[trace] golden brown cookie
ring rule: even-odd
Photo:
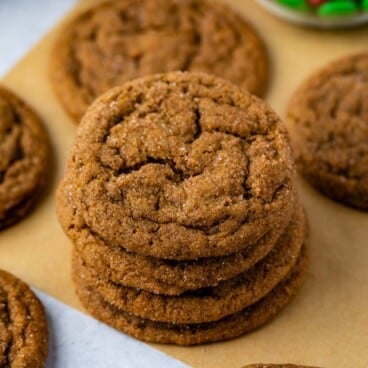
[[[282,231],[288,224],[295,207],[295,174],[286,130],[275,113],[262,101],[228,82],[205,74],[176,72],[138,79],[108,92],[102,96],[91,106],[78,129],[77,138],[71,153],[66,174],[67,179],[61,184],[60,195],[72,196],[72,203],[81,214],[80,228],[88,228],[105,242],[145,256],[181,260],[227,255],[245,248],[270,231]],[[59,218],[62,222],[63,203],[58,201]]]
[[[148,257],[126,251],[122,248],[109,246],[100,239],[87,228],[79,227],[80,220],[78,211],[73,207],[73,203],[67,193],[58,193],[58,201],[63,210],[60,214],[60,219],[67,231],[68,236],[73,240],[77,252],[88,268],[93,268],[103,278],[128,286],[133,287],[160,294],[177,295],[189,290],[198,289],[204,287],[215,286],[220,282],[234,277],[250,268],[269,253],[276,243],[279,231],[271,231],[254,244],[241,251],[221,257],[204,258],[192,261],[184,261],[166,260]],[[305,220],[302,207],[298,205],[294,215],[288,227],[295,227]],[[64,184],[62,188],[66,188],[69,186]]]
[[[368,210],[368,52],[355,55],[347,56],[328,65],[310,77],[296,92],[290,102],[287,117],[290,126],[295,148],[296,160],[299,169],[306,179],[327,196],[344,203],[362,209]]]
[[[308,264],[305,247],[302,247],[302,255],[298,258],[298,262],[289,275],[268,294],[262,299],[256,303],[235,314],[226,317],[218,321],[199,324],[175,324],[155,322],[146,319],[142,319],[119,309],[106,302],[95,290],[77,284],[77,293],[83,305],[93,316],[123,332],[145,341],[155,343],[164,343],[182,345],[194,345],[230,339],[251,331],[268,322],[286,306],[302,284],[305,278]]]
[[[0,270],[0,367],[19,368],[40,368],[44,367],[48,347],[47,342],[48,338],[47,323],[45,313],[43,307],[38,299],[26,284],[7,272]]]
[[[195,290],[175,296],[158,295],[138,289],[125,286],[102,278],[94,269],[86,267],[75,251],[73,255],[73,276],[77,284],[96,290],[108,303],[120,309],[139,317],[155,321],[181,324],[211,322],[237,312],[254,303],[268,293],[287,275],[294,266],[305,238],[306,225],[305,221],[301,221],[298,225],[282,235],[274,249],[262,260],[249,270],[232,279],[222,282],[216,287]]]
[[[45,183],[49,150],[48,138],[38,116],[19,98],[3,87],[0,87],[0,229],[10,226],[21,219],[28,213],[38,194]]]
[[[268,76],[268,62],[264,45],[254,28],[227,6],[214,1],[202,0],[183,1],[179,0],[116,0],[104,2],[84,12],[62,29],[51,56],[50,70],[51,80],[57,95],[67,112],[78,122],[92,101],[98,96],[109,89],[136,78],[152,74],[178,70],[201,71],[223,77],[260,96],[264,92]]]
[[[272,250],[277,240],[276,232],[267,233],[260,241],[244,250],[222,257],[204,258],[192,261],[183,261],[167,260],[144,256],[128,252],[118,247],[110,247],[85,229],[79,232],[79,237],[74,244],[79,255],[83,260],[87,267],[95,269],[99,273],[100,277],[132,287],[138,288],[155,293],[170,295],[177,295],[189,290],[218,285],[222,281],[230,279],[247,270],[268,254]]]

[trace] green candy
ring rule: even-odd
[[[277,1],[279,4],[292,9],[302,11],[308,11],[309,9],[308,5],[306,4],[305,0],[277,0]]]
[[[334,1],[330,1],[321,5],[317,10],[317,14],[322,17],[339,16],[350,15],[355,13],[358,11],[358,7],[356,3],[354,1],[342,0],[338,0]]]

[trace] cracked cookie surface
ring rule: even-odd
[[[121,284],[104,279],[92,268],[86,267],[78,254],[74,251],[73,258],[73,276],[77,284],[96,290],[108,303],[128,313],[151,320],[176,324],[199,323],[214,321],[239,311],[254,303],[272,290],[288,274],[295,264],[306,236],[306,223],[304,218],[281,236],[275,248],[262,260],[253,267],[232,279],[220,283],[215,287],[209,287],[191,291],[175,296],[158,295],[134,288],[126,287]]]
[[[129,80],[147,75],[178,70],[201,71],[223,77],[256,94],[261,95],[265,89],[268,71],[267,58],[263,43],[253,28],[229,7],[213,1],[201,0],[180,1],[176,0],[121,0],[105,2],[84,12],[63,28],[51,58],[50,74],[53,85],[58,97],[65,108],[77,122],[95,98],[112,87],[120,85]]]
[[[306,248],[302,246],[302,252],[290,273],[269,293],[259,301],[241,311],[214,322],[194,324],[175,324],[155,322],[147,319],[143,319],[121,310],[108,303],[96,290],[77,283],[77,293],[84,307],[95,317],[117,329],[144,341],[155,343],[161,343],[183,345],[190,345],[201,344],[230,339],[252,331],[268,322],[278,314],[290,301],[302,284],[306,276],[308,265],[308,259]]]
[[[44,130],[42,124],[36,114],[20,99],[3,87],[0,87],[0,229],[7,227],[18,221],[27,214],[35,200],[46,179],[47,161],[49,150],[48,139]]]
[[[368,206],[368,52],[349,56],[331,63],[310,77],[296,92],[290,102],[287,115],[287,119],[291,128],[290,132],[294,142],[297,165],[302,174],[317,188],[328,196],[351,206],[367,210]]]
[[[79,212],[73,207],[73,203],[67,193],[59,192],[58,197],[59,205],[63,208],[59,213],[60,220],[67,231],[67,235],[71,238],[78,254],[88,268],[92,268],[99,273],[100,277],[127,286],[133,287],[160,294],[173,295],[179,295],[186,291],[217,285],[222,281],[232,278],[249,269],[268,254],[275,246],[280,235],[285,229],[278,231],[271,231],[244,250],[222,257],[214,257],[188,261],[165,260],[141,255],[129,252],[120,247],[114,247],[104,242],[87,228],[82,228],[77,225],[81,223]],[[304,221],[303,208],[298,204],[288,228],[294,228]],[[63,185],[62,189],[68,188],[68,185]]]
[[[295,208],[295,174],[286,130],[275,113],[262,101],[226,81],[205,74],[176,72],[142,78],[113,89],[99,98],[91,107],[80,125],[67,167],[66,178],[61,184],[60,191],[73,197],[70,202],[81,213],[79,227],[86,227],[106,242],[146,256],[180,260],[227,255],[245,248],[273,229],[285,229]],[[63,204],[58,200],[58,213],[63,211]]]
[[[47,323],[43,307],[37,298],[26,284],[7,272],[0,270],[0,366],[12,368],[43,368],[47,353],[47,340],[48,336],[47,327]]]

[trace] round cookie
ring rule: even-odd
[[[294,265],[299,254],[301,246],[305,240],[305,222],[301,222],[299,226],[284,234],[270,254],[252,268],[232,279],[222,282],[218,286],[211,288],[205,288],[184,293],[178,296],[169,296],[153,294],[139,289],[132,288],[103,279],[92,269],[88,269],[79,258],[75,251],[73,255],[73,277],[77,280],[77,284],[94,289],[110,304],[133,315],[156,321],[173,323],[177,324],[200,323],[214,321],[235,313],[254,303],[268,293],[287,275]]]
[[[47,345],[48,336],[46,316],[43,307],[38,299],[26,284],[7,272],[0,270],[0,367],[19,368],[26,367],[39,368],[43,368],[46,359],[48,344]]]
[[[181,345],[193,345],[225,340],[237,337],[258,328],[272,319],[286,306],[305,280],[308,263],[305,246],[297,263],[286,279],[281,282],[268,294],[262,299],[256,303],[235,314],[226,317],[218,321],[209,323],[180,325],[156,322],[140,318],[120,310],[106,302],[95,290],[86,287],[77,283],[77,293],[84,307],[96,318],[123,332],[145,341],[155,343],[161,343]]]
[[[268,61],[263,42],[253,28],[229,7],[214,1],[202,0],[191,0],[187,1],[173,0],[120,0],[105,2],[85,11],[64,27],[51,55],[50,75],[53,86],[58,98],[68,113],[78,122],[94,99],[111,88],[122,84],[129,80],[152,74],[178,70],[201,71],[223,77],[260,96],[264,92],[268,76]]]
[[[108,246],[85,229],[80,233],[80,237],[74,245],[79,256],[88,268],[93,268],[103,278],[128,286],[145,290],[153,293],[169,295],[178,295],[190,290],[218,285],[222,281],[230,279],[247,270],[267,255],[277,242],[277,232],[268,233],[255,244],[246,248],[245,250],[234,253],[228,256],[207,258],[191,261],[173,261],[144,256],[128,252],[121,248]]]
[[[67,230],[67,235],[73,240],[76,251],[86,267],[94,269],[101,278],[125,285],[160,294],[177,295],[189,290],[212,286],[216,286],[219,282],[230,279],[247,270],[267,255],[276,244],[280,232],[276,231],[269,232],[253,245],[248,247],[244,250],[222,257],[204,258],[192,261],[175,261],[159,259],[128,252],[121,248],[107,245],[87,228],[81,228],[77,225],[81,222],[77,209],[73,206],[73,202],[69,202],[67,193],[58,193],[58,200],[62,205],[63,211],[59,213],[59,217]],[[297,209],[288,227],[295,227],[305,220],[302,207],[297,204]],[[62,185],[64,189],[69,185]]]
[[[368,52],[344,57],[328,65],[305,81],[295,93],[290,102],[287,115],[294,143],[297,166],[306,179],[327,196],[351,206],[362,209],[368,210]]]
[[[138,79],[108,92],[95,101],[82,121],[69,160],[65,180],[61,185],[60,194],[73,197],[72,204],[81,212],[81,228],[88,228],[105,242],[145,256],[169,259],[184,260],[227,255],[245,248],[270,231],[279,231],[287,226],[295,207],[295,173],[286,130],[275,113],[262,101],[226,81],[205,74],[176,72]],[[62,202],[58,201],[58,214],[64,211]]]
[[[0,87],[0,229],[10,226],[21,219],[28,213],[38,194],[45,182],[49,152],[48,138],[38,117],[24,102],[9,91],[3,87]]]

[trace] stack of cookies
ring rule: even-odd
[[[276,114],[262,101],[227,81],[201,73],[174,72],[137,79],[107,92],[91,105],[81,122],[64,177],[59,187],[57,198],[58,215],[63,228],[74,244],[73,255],[73,276],[80,299],[88,311],[96,317],[120,330],[145,341],[189,345],[229,339],[255,329],[275,316],[289,301],[303,281],[307,265],[305,244],[306,220],[295,191],[295,172],[286,131]]]

